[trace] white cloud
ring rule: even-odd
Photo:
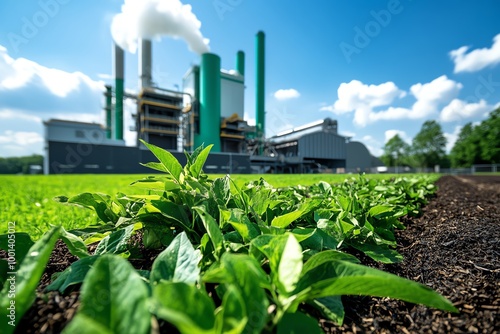
[[[255,117],[250,117],[248,113],[248,112],[245,111],[244,114],[244,121],[245,119],[250,126],[254,126],[256,125],[256,121]]]
[[[352,138],[356,136],[356,133],[351,131],[342,131],[338,134],[345,137],[347,137]]]
[[[0,144],[13,143],[18,145],[23,146],[31,145],[36,143],[43,142],[43,138],[39,133],[35,132],[21,132],[23,131],[15,132],[10,130],[6,130],[3,135],[0,135]]]
[[[372,155],[377,157],[382,155],[383,154],[383,150],[381,147],[381,143],[370,135],[366,135],[362,137],[361,143],[362,143],[366,146],[370,153]]]
[[[292,88],[293,89],[280,89],[274,93],[274,97],[278,100],[286,100],[300,97],[300,93],[296,90]]]
[[[391,139],[397,135],[405,142],[409,144],[411,144],[412,139],[407,135],[405,131],[404,131],[393,129],[389,130],[386,130],[385,133],[385,143],[386,143]]]
[[[415,119],[422,119],[438,112],[440,106],[448,102],[457,96],[459,92],[462,88],[462,84],[449,79],[444,75],[428,83],[418,83],[410,87],[410,93],[414,96],[416,100],[411,108],[395,107],[391,106],[384,110],[374,111],[375,107],[381,107],[390,105],[398,98],[406,97],[406,92],[401,90],[392,82],[387,82],[380,85],[366,85],[359,81],[354,80],[349,83],[342,83],[338,89],[338,100],[332,105],[320,109],[329,111],[339,115],[345,113],[354,112],[354,124],[363,127],[371,123],[382,120]]]
[[[463,46],[455,50],[453,50],[449,53],[451,58],[455,64],[454,73],[465,72],[475,72],[480,70],[489,66],[493,66],[500,63],[500,33],[493,38],[493,43],[491,48],[486,48],[476,49],[467,53],[469,46]]]
[[[0,119],[7,120],[20,120],[33,122],[37,123],[41,123],[43,121],[40,117],[33,115],[28,114],[21,111],[18,111],[10,109],[2,109],[4,110],[0,110]]]
[[[102,119],[102,115],[100,114],[81,113],[77,114],[52,114],[51,118],[64,120],[80,122],[91,123],[101,123]]]
[[[38,132],[16,131],[6,130],[0,136],[0,144],[2,148],[1,156],[24,156],[31,155],[36,153],[41,155],[44,139]]]
[[[440,115],[440,120],[444,122],[451,122],[466,119],[472,118],[479,115],[485,114],[494,109],[494,107],[488,104],[485,100],[481,100],[476,103],[468,103],[462,100],[458,99],[453,99],[448,105],[443,108]]]
[[[35,153],[43,154],[43,128],[42,121],[53,118],[103,123],[103,96],[104,82],[93,80],[81,72],[66,72],[59,69],[47,67],[25,58],[12,58],[5,47],[0,45],[0,133],[1,139],[0,156],[21,156]]]
[[[321,108],[321,110],[330,111],[338,115],[350,112],[360,108],[381,106],[389,104],[393,102],[395,98],[404,96],[405,92],[401,91],[393,82],[388,82],[377,85],[367,85],[357,80],[353,80],[350,82],[341,84],[338,89],[338,100],[332,105]]]
[[[93,80],[81,72],[76,72],[70,73],[57,69],[45,67],[25,58],[20,58],[14,59],[9,56],[5,47],[0,46],[0,90],[16,90],[34,83],[41,89],[45,89],[55,96],[63,98],[72,92],[77,91],[83,86],[88,86],[92,91],[101,92],[104,86],[103,82]]]
[[[457,126],[453,129],[455,130],[451,133],[443,133],[443,134],[447,141],[446,148],[446,152],[450,152],[459,136],[462,126]]]

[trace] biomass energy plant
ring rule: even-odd
[[[373,159],[363,144],[349,141],[348,137],[340,136],[337,131],[337,121],[327,119],[293,129],[269,138],[265,134],[265,33],[259,32],[255,36],[256,95],[255,126],[250,126],[244,118],[245,82],[245,55],[241,50],[236,53],[235,70],[222,70],[220,57],[213,53],[202,53],[200,63],[189,68],[184,76],[182,90],[176,91],[154,86],[152,75],[152,42],[143,38],[139,44],[139,89],[137,94],[126,94],[124,90],[124,51],[114,44],[114,87],[106,85],[105,98],[105,125],[52,119],[45,122],[46,153],[44,171],[49,174],[64,173],[147,173],[151,171],[140,164],[157,160],[139,140],[145,141],[168,150],[184,165],[186,159],[183,151],[189,152],[202,145],[213,145],[204,169],[208,173],[266,173],[355,172],[365,171],[370,172],[374,166]],[[124,99],[136,100],[137,109],[134,114],[137,143],[133,146],[126,146],[124,139]],[[348,157],[355,157],[351,162]]]

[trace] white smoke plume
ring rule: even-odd
[[[209,51],[208,44],[209,40],[203,37],[200,31],[201,23],[192,11],[191,5],[183,5],[180,0],[125,0],[120,13],[114,16],[111,26],[111,31],[114,41],[122,48],[130,52],[135,53],[138,45],[138,39],[142,38],[151,39],[159,39],[164,36],[169,36],[173,38],[181,38],[185,40],[190,50],[199,54],[205,53]]]

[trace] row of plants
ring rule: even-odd
[[[425,286],[364,265],[350,252],[353,248],[380,262],[391,263],[402,261],[402,256],[397,252],[394,229],[404,227],[399,220],[402,216],[418,214],[420,206],[436,191],[431,179],[423,177],[399,178],[388,181],[374,181],[361,176],[336,185],[320,182],[314,185],[274,188],[263,179],[239,187],[227,176],[212,180],[201,170],[212,146],[200,147],[191,154],[186,153],[187,163],[183,166],[166,150],[144,143],[159,160],[144,165],[165,174],[147,177],[132,183],[135,188],[148,191],[146,195],[131,195],[119,194],[115,197],[98,193],[84,193],[68,198],[60,195],[57,201],[94,210],[101,221],[98,225],[70,231],[56,225],[34,244],[27,234],[16,233],[16,287],[15,302],[17,322],[34,301],[36,288],[56,242],[60,239],[65,242],[70,252],[80,259],[56,276],[46,290],[67,293],[80,290],[81,307],[64,332],[95,333],[147,333],[157,330],[159,321],[166,321],[183,333],[261,333],[320,332],[317,315],[342,325],[344,315],[341,295],[367,295],[395,298],[453,312],[455,308],[447,299]],[[141,235],[142,247],[157,250],[158,254],[148,270],[136,270],[130,261],[139,256],[136,234]],[[9,282],[6,276],[1,278],[0,317],[9,317]],[[1,235],[0,248],[8,250],[8,235]],[[2,321],[2,333],[12,333],[15,328]],[[0,261],[0,265],[7,269],[7,261]]]

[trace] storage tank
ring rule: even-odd
[[[199,147],[203,142],[205,146],[213,144],[212,152],[221,152],[220,134],[221,112],[221,88],[220,59],[218,55],[211,53],[206,53],[201,55],[200,76],[200,102],[199,125],[199,132],[195,137],[195,147]]]

